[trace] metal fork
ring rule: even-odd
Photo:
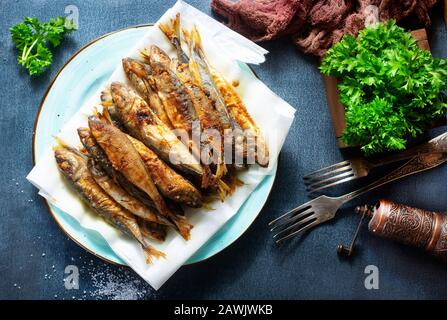
[[[317,192],[330,187],[350,181],[367,176],[372,169],[384,165],[408,159],[421,154],[441,152],[447,152],[447,132],[423,144],[391,156],[378,160],[367,160],[364,158],[357,158],[341,162],[313,172],[305,176],[303,179],[306,186],[306,191],[310,194]]]
[[[341,206],[357,197],[386,184],[401,178],[436,167],[447,161],[447,153],[433,153],[429,154],[422,154],[415,157],[391,173],[367,186],[342,196],[338,197],[329,197],[323,195],[304,204],[288,212],[268,224],[271,228],[271,232],[275,232],[274,237],[279,243],[335,217],[336,213]]]

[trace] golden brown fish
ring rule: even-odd
[[[84,147],[87,151],[90,157],[94,159],[109,176],[131,195],[139,200],[148,207],[156,209],[155,205],[151,198],[142,191],[132,184],[125,178],[123,174],[113,168],[113,166],[100,146],[99,146],[91,133],[89,128],[79,128],[78,133],[81,141]]]
[[[103,122],[91,115],[88,122],[92,134],[99,145],[106,154],[114,169],[122,173],[128,181],[147,194],[152,200],[159,213],[172,221],[176,226],[179,232],[185,239],[189,239],[192,226],[188,222],[184,216],[180,216],[174,213],[167,205],[164,199],[159,192],[156,186],[148,172],[146,167],[133,145],[127,137],[127,135],[112,125]]]
[[[215,185],[215,182],[208,169],[202,166],[196,158],[191,153],[186,145],[182,143],[172,131],[159,119],[142,98],[137,95],[135,91],[123,84],[116,82],[111,85],[112,96],[119,118],[131,135],[141,141],[158,155],[163,160],[168,163],[173,167],[189,175],[200,179],[202,188],[206,189]]]
[[[220,73],[215,70],[210,70],[215,83],[220,92],[231,115],[237,122],[242,129],[245,130],[245,134],[254,138],[255,142],[255,158],[257,163],[263,167],[267,167],[269,163],[269,149],[262,132],[248,112],[244,103],[238,94],[237,94],[232,85],[227,82]]]
[[[191,207],[197,208],[202,206],[202,196],[198,190],[188,181],[168,166],[151,150],[138,140],[130,136],[127,136],[132,143],[149,170],[148,170],[154,182],[160,191],[162,195],[179,203],[185,204]]]
[[[164,108],[174,128],[180,130],[184,130],[191,138],[194,121],[199,121],[196,111],[189,95],[185,87],[175,74],[171,69],[171,60],[166,53],[156,46],[151,46],[149,61],[151,68],[155,86],[159,96],[164,106]]]
[[[165,111],[163,104],[153,86],[154,81],[150,65],[144,63],[134,59],[126,58],[122,60],[123,68],[127,77],[132,84],[136,89],[141,96],[141,97],[145,99],[149,106],[163,123],[165,123],[168,127],[172,129],[173,127],[169,118]]]
[[[203,163],[204,157],[208,158],[206,164],[212,164],[217,166],[215,176],[219,179],[227,173],[227,169],[225,165],[224,152],[224,145],[223,141],[224,133],[222,124],[220,123],[219,116],[214,107],[212,101],[204,91],[197,83],[189,69],[189,58],[183,50],[181,46],[180,23],[180,14],[177,14],[175,18],[171,20],[170,24],[160,24],[159,27],[171,43],[176,49],[177,55],[177,59],[171,59],[171,68],[186,88],[193,104],[199,119],[202,132],[201,143],[201,158]]]
[[[100,165],[90,158],[88,162],[88,167],[92,176],[97,184],[111,197],[119,204],[133,214],[145,220],[159,224],[173,226],[165,217],[161,216],[153,209],[146,206],[136,198],[132,196],[127,192],[110,177],[107,174]]]
[[[109,196],[95,181],[91,175],[87,167],[87,162],[85,158],[76,151],[64,147],[58,146],[55,150],[55,157],[59,168],[64,176],[81,196],[84,201],[98,214],[115,227],[134,238],[141,244],[146,255],[146,259],[148,263],[152,263],[152,258],[164,257],[165,254],[157,250],[148,244],[143,237],[137,222],[134,216],[129,211],[122,207]]]
[[[231,144],[231,148],[226,147],[232,151],[233,160],[246,157],[245,148],[246,150],[245,140],[242,128],[239,125],[232,117],[228,110],[224,100],[220,92],[217,87],[211,74],[211,67],[207,60],[202,44],[200,35],[195,25],[190,32],[184,31],[185,38],[189,49],[189,67],[193,76],[200,85],[214,102],[214,106],[219,116],[220,122],[224,131],[224,138],[225,144]],[[232,160],[234,166],[240,166],[240,164]],[[229,158],[227,153],[224,158]],[[228,165],[228,160],[225,161]]]

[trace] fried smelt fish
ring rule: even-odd
[[[88,167],[92,176],[97,184],[111,197],[118,203],[133,214],[145,220],[159,224],[172,225],[167,219],[162,216],[159,216],[155,210],[146,206],[140,201],[127,192],[120,186],[104,171],[102,167],[91,158],[88,162]]]
[[[202,206],[202,196],[198,190],[188,181],[168,166],[151,150],[138,140],[130,136],[127,136],[132,143],[149,170],[148,170],[154,182],[160,191],[162,195],[179,203],[185,204],[191,207],[197,208]]]
[[[150,65],[146,64],[134,59],[126,58],[122,60],[123,68],[127,77],[132,84],[136,89],[141,96],[145,99],[149,106],[163,123],[165,123],[168,127],[172,129],[173,127],[169,118],[165,111],[163,104],[153,86],[154,81]]]
[[[240,127],[244,130],[246,135],[254,138],[254,146],[255,160],[260,166],[267,167],[269,163],[269,149],[262,132],[248,112],[244,103],[238,94],[237,94],[232,85],[227,82],[220,73],[215,70],[211,70],[213,78],[219,90],[232,117],[236,120]],[[249,146],[251,143],[247,141]]]
[[[94,116],[90,116],[88,121],[91,132],[97,142],[104,151],[114,168],[125,176],[128,181],[147,194],[152,200],[159,213],[173,222],[184,239],[190,239],[190,231],[192,227],[188,222],[184,216],[180,216],[172,212],[159,192],[155,184],[149,174],[145,165],[133,145],[127,137],[127,135],[112,125],[103,122]]]
[[[159,119],[142,98],[137,95],[135,91],[123,84],[116,82],[111,84],[112,97],[119,117],[132,136],[143,142],[147,146],[151,148],[161,159],[170,164],[176,169],[201,180],[201,186],[205,189],[210,187],[213,183],[212,179],[196,158],[191,154],[186,145],[182,143],[172,131]]]
[[[200,35],[195,25],[190,32],[184,31],[185,38],[190,52],[190,60],[189,65],[191,72],[196,80],[207,93],[214,102],[214,106],[218,113],[220,121],[223,127],[225,134],[225,143],[229,143],[231,141],[235,159],[239,156],[245,158],[246,156],[246,152],[245,140],[242,129],[229,112],[222,96],[215,83],[211,73],[211,67],[207,60],[202,44]],[[234,163],[237,167],[240,164]],[[229,129],[231,133],[231,137],[229,134]]]
[[[91,133],[89,128],[78,128],[78,134],[83,145],[87,151],[90,157],[94,159],[109,176],[131,195],[139,200],[148,207],[156,209],[155,205],[151,198],[145,193],[129,182],[123,174],[113,168],[113,166],[107,157],[105,153],[96,141]],[[164,224],[173,225],[162,216],[161,217],[162,221],[166,221]]]
[[[181,81],[171,69],[171,60],[166,53],[156,46],[151,46],[149,60],[156,89],[161,100],[163,102],[164,108],[175,129],[184,130],[191,138],[194,121],[198,121],[198,116],[187,90]]]
[[[155,249],[146,242],[135,218],[129,211],[122,207],[109,196],[95,181],[91,175],[87,167],[87,161],[83,156],[73,150],[59,146],[55,148],[55,157],[59,168],[63,175],[80,195],[85,202],[98,214],[115,227],[134,238],[141,244],[145,253],[147,262],[151,263],[153,258],[165,257],[165,254]]]
[[[202,130],[201,153],[201,158],[206,157],[212,160],[212,163],[217,166],[215,176],[219,179],[227,173],[224,157],[224,145],[223,140],[224,132],[217,113],[212,102],[201,87],[197,83],[190,71],[189,66],[189,58],[183,50],[181,46],[180,21],[180,14],[177,14],[174,20],[173,18],[170,24],[160,24],[159,27],[171,43],[176,49],[177,55],[177,59],[171,61],[171,68],[186,87],[199,118],[200,126]]]

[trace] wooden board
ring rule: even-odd
[[[337,139],[337,144],[340,148],[344,148],[349,147],[342,142],[341,137],[346,126],[345,115],[345,111],[343,105],[339,102],[338,80],[332,77],[327,76],[323,75],[323,81],[326,89],[327,101],[329,109],[331,114],[335,132]],[[425,50],[430,51],[430,47],[428,39],[426,29],[420,29],[412,32],[412,34],[415,38],[420,48]]]
[[[444,13],[444,19],[447,27],[447,0],[444,0],[444,9],[443,7]]]

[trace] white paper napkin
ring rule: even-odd
[[[236,89],[244,101],[250,113],[266,135],[270,148],[270,168],[264,169],[254,165],[244,172],[239,177],[245,184],[237,189],[234,194],[222,202],[217,201],[211,205],[214,210],[210,211],[203,209],[186,209],[186,214],[194,227],[191,232],[191,240],[185,241],[175,231],[170,231],[165,242],[161,244],[153,243],[154,247],[166,253],[166,259],[154,260],[152,265],[146,264],[143,252],[139,244],[107,224],[93,212],[89,210],[67,184],[59,173],[51,147],[38,162],[26,178],[39,189],[39,193],[50,202],[77,220],[85,228],[97,231],[107,242],[115,253],[155,289],[159,288],[209,239],[235,214],[256,187],[270,171],[271,167],[276,163],[278,155],[294,118],[295,109],[272,92],[241,62],[254,63],[262,63],[267,51],[184,2],[179,1],[162,16],[159,22],[167,22],[180,11],[182,27],[190,28],[195,24],[201,34],[205,51],[210,62],[228,81],[237,80],[241,83]],[[100,92],[96,92],[63,128],[58,137],[70,145],[80,146],[76,128],[87,125],[87,117],[99,103]],[[138,58],[138,51],[155,43],[169,54],[175,57],[175,52],[159,28],[153,27],[127,56]],[[128,82],[120,64],[104,86],[114,81]]]

